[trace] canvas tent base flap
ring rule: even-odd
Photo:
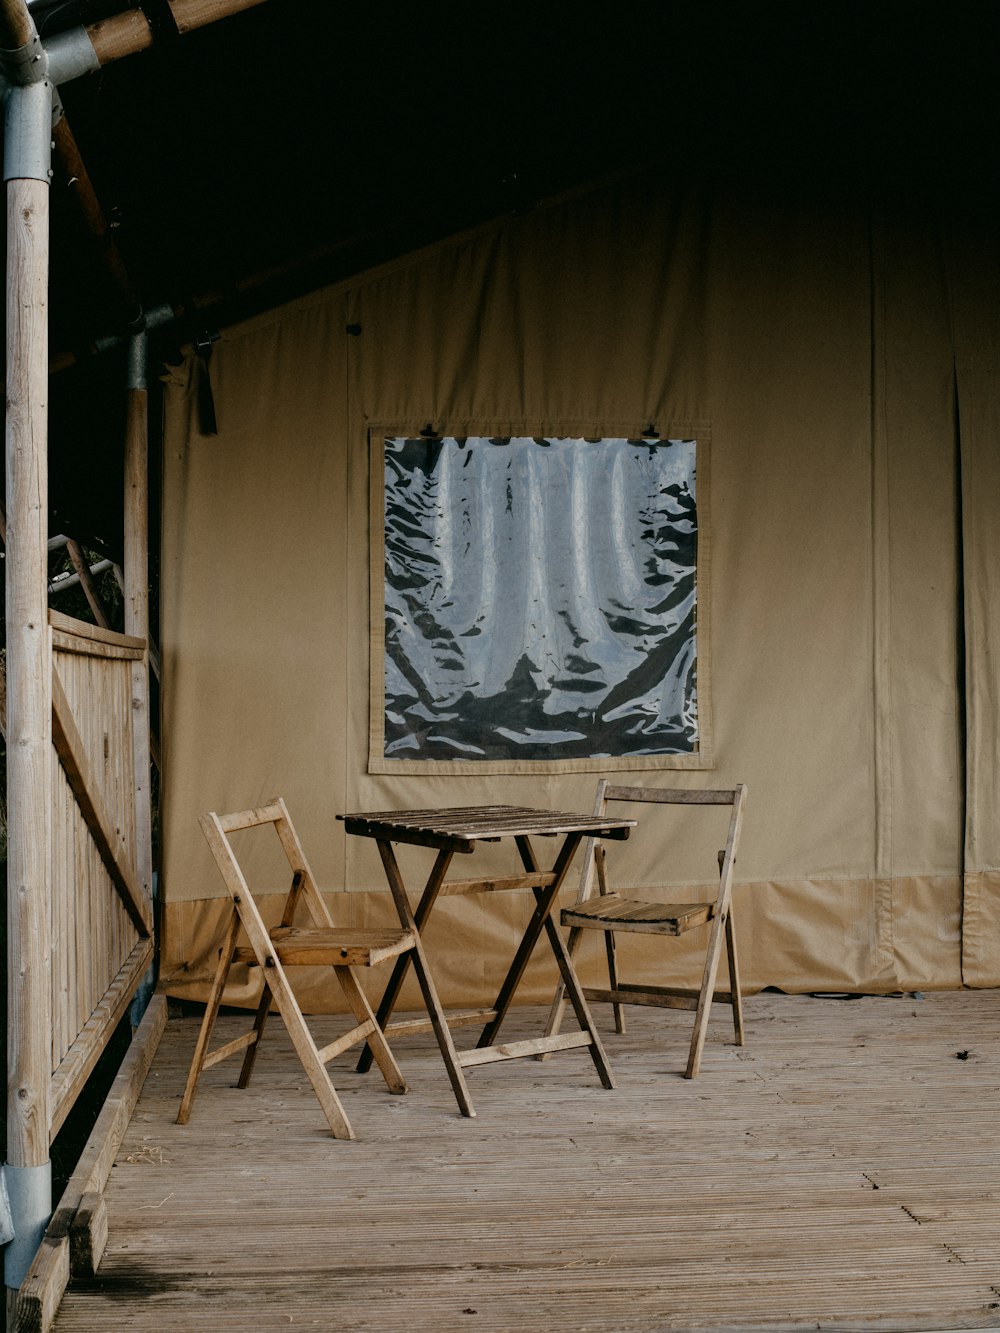
[[[773,985],[792,991],[855,991],[873,993],[961,986],[958,951],[961,897],[959,880],[904,879],[893,883],[896,923],[892,970],[879,970],[871,961],[878,956],[874,883],[826,882],[759,883],[738,885],[734,899],[738,909],[744,991],[751,992]],[[444,1004],[450,1006],[472,1005],[496,993],[530,914],[529,896],[507,894],[445,900],[438,908],[426,942]],[[216,898],[167,905],[164,948],[171,961],[160,979],[170,995],[183,999],[204,1000],[211,981],[224,925],[225,904]],[[638,936],[619,945],[631,974],[668,984],[689,985],[698,979],[705,953],[683,941],[671,951],[669,976],[660,951]],[[383,926],[394,918],[387,893],[371,892],[331,894],[328,900],[334,919],[347,926]],[[540,948],[519,991],[519,1003],[549,1004],[559,978],[550,956]],[[328,978],[318,970],[298,981],[298,994],[308,1012],[323,1012],[334,1007]],[[259,1002],[260,980],[254,970],[233,968],[226,1003],[251,1008]],[[607,970],[602,947],[585,940],[576,963],[584,985],[604,985]],[[420,992],[411,978],[404,986],[400,1009],[420,1010]],[[277,919],[285,895],[272,895],[260,903],[265,919]],[[830,940],[836,935],[840,942],[837,954],[830,954]],[[942,939],[950,945],[942,962]]]
[[[165,726],[163,979],[171,993],[203,999],[220,908],[196,821],[206,809],[254,806],[283,791],[337,915],[373,925],[390,911],[376,852],[345,837],[334,816],[346,810],[507,803],[589,811],[597,775],[615,777],[613,756],[578,765],[420,763],[411,771],[369,762],[384,668],[378,491],[372,484],[372,438],[421,436],[601,438],[699,422],[711,433],[711,485],[699,507],[697,669],[711,707],[712,766],[676,771],[653,759],[642,782],[718,787],[746,781],[754,794],[735,882],[748,988],[879,990],[960,986],[974,984],[1000,982],[1000,891],[988,704],[1000,629],[988,609],[996,488],[969,481],[966,459],[988,455],[998,377],[962,372],[961,428],[956,427],[956,276],[946,261],[960,237],[946,213],[898,220],[850,194],[700,186],[651,173],[506,219],[227,331],[212,353],[218,436],[198,434],[193,359],[170,373],[166,394],[162,615]],[[446,904],[428,940],[446,1004],[478,999],[505,967],[531,904],[512,894]],[[690,882],[683,834],[666,849],[642,838],[641,824],[615,869],[615,881],[650,896]],[[999,283],[961,286],[965,329],[982,327]],[[521,996],[544,1002],[555,984],[540,959]],[[985,241],[964,223],[962,264],[974,271]],[[250,981],[237,979],[227,999],[252,1004]],[[282,890],[262,860],[256,892]]]

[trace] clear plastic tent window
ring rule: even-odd
[[[500,761],[696,754],[698,749],[696,441],[509,437],[392,438],[384,440],[385,638],[384,663],[384,755],[386,759]]]

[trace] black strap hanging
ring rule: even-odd
[[[138,4],[149,25],[155,46],[165,41],[173,41],[181,36],[174,14],[167,0],[138,0]]]

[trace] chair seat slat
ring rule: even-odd
[[[564,909],[562,913],[563,924],[585,928],[591,927],[604,929],[612,925],[617,929],[627,929],[631,926],[662,926],[674,933],[679,933],[708,922],[714,914],[714,903],[668,904],[626,899],[616,894],[608,894],[571,908]]]
[[[380,962],[397,956],[413,947],[413,935],[408,932],[359,928],[345,929],[280,927],[269,932],[283,965],[298,965],[373,966]]]

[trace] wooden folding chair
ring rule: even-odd
[[[325,1066],[332,1058],[363,1041],[367,1043],[391,1093],[404,1094],[408,1087],[351,967],[373,965],[415,949],[414,932],[401,929],[336,928],[307,861],[283,800],[279,798],[265,807],[227,815],[208,813],[199,821],[233,901],[214,979],[177,1118],[180,1125],[188,1122],[201,1071],[241,1051],[246,1051],[237,1086],[248,1086],[272,1001],[279,1012],[335,1138],[355,1137]],[[229,840],[231,832],[273,825],[292,870],[292,880],[279,926],[267,930]],[[358,1024],[322,1050],[316,1046],[286,975],[291,966],[331,966]],[[252,1029],[210,1052],[209,1043],[232,963],[245,962],[262,968],[265,983]],[[297,928],[293,923],[299,903],[306,905],[312,925]],[[241,926],[248,944],[238,944]]]
[[[560,912],[562,924],[571,929],[567,948],[574,953],[583,930],[594,929],[604,931],[609,975],[609,989],[583,987],[586,999],[613,1004],[617,1031],[625,1032],[624,1004],[695,1010],[695,1022],[685,1076],[691,1079],[698,1075],[712,1001],[732,1006],[736,1045],[744,1043],[743,1013],[731,900],[734,868],[742,824],[746,787],[740,784],[731,790],[691,790],[614,786],[603,778],[598,785],[595,813],[603,815],[610,802],[732,807],[725,849],[718,851],[719,891],[713,903],[662,903],[636,900],[609,890],[604,846],[597,839],[587,843],[577,904]],[[699,927],[710,927],[701,984],[698,989],[648,984],[627,984],[619,980],[615,947],[615,933],[628,932],[677,937]],[[561,985],[552,1004],[547,1032],[558,1032],[565,1006]],[[726,943],[729,974],[729,990],[715,988],[723,939]],[[600,893],[593,897],[594,869]]]

